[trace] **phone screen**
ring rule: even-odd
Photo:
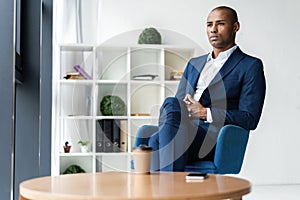
[[[189,180],[194,180],[205,179],[209,176],[205,173],[188,173],[190,174],[186,175],[186,179]]]

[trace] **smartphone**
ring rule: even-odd
[[[202,180],[207,178],[209,176],[205,173],[188,173],[190,174],[186,175],[186,180]]]

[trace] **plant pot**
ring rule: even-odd
[[[88,146],[81,146],[81,152],[83,153],[87,153],[88,151]]]
[[[64,146],[63,149],[64,147],[64,152],[67,153],[69,153],[71,148],[71,146]]]

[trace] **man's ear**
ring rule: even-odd
[[[237,32],[238,31],[240,27],[240,23],[239,22],[235,22],[234,25],[234,32]]]

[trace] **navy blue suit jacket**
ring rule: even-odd
[[[213,124],[220,127],[226,124],[231,124],[238,125],[248,130],[253,130],[257,127],[261,114],[264,102],[266,86],[263,68],[263,64],[261,60],[243,53],[238,47],[228,59],[203,93],[199,101],[203,106],[211,109]],[[188,62],[179,85],[176,95],[177,99],[183,99],[188,94],[194,95],[199,76],[207,60],[208,54],[200,57],[193,58]]]

